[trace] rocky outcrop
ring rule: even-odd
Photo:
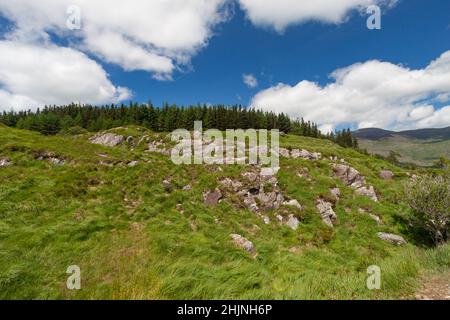
[[[357,170],[353,168],[348,165],[342,164],[333,164],[332,167],[335,174],[342,182],[354,189],[357,195],[367,196],[373,200],[373,201],[378,202],[378,198],[373,186],[366,186],[365,177],[360,174]]]
[[[8,158],[2,158],[4,159],[0,159],[0,167],[6,167],[12,165],[12,163],[10,159]]]
[[[320,153],[310,152],[304,149],[301,150],[297,149],[292,149],[290,152],[289,149],[283,148],[279,148],[279,155],[285,158],[291,158],[296,159],[301,158],[307,160],[318,160],[322,159],[322,154]]]
[[[389,242],[393,244],[399,245],[403,245],[407,244],[406,240],[402,237],[394,234],[380,232],[376,234],[379,238],[385,241]]]
[[[333,209],[333,205],[332,203],[320,198],[321,199],[318,199],[316,203],[316,207],[321,216],[323,222],[327,225],[331,227],[333,227],[335,222],[337,221],[337,216]]]
[[[52,164],[56,166],[61,166],[65,165],[66,161],[63,157],[57,155],[53,152],[45,152],[39,151],[34,153],[34,158],[37,160],[41,161],[45,160]]]
[[[147,152],[157,153],[165,155],[170,155],[170,150],[166,149],[164,142],[161,140],[159,141],[153,141],[149,142]]]
[[[255,170],[246,171],[241,174],[241,180],[237,180],[226,178],[219,181],[219,185],[224,194],[234,199],[238,198],[241,204],[261,218],[268,225],[271,221],[266,212],[279,209],[284,205],[293,209],[303,210],[302,206],[295,200],[286,201],[279,188],[278,184],[278,180],[276,176],[279,168],[262,168],[259,172]],[[293,219],[281,217],[286,223],[290,220],[289,224],[293,226],[297,223]],[[290,209],[286,208],[283,211],[288,214]]]
[[[388,170],[382,170],[379,175],[380,178],[386,180],[390,180],[394,177],[394,173],[392,171]]]
[[[257,254],[256,253],[256,250],[254,244],[250,241],[244,237],[238,234],[231,234],[230,236],[235,246],[253,255]]]
[[[96,135],[89,139],[91,143],[101,145],[107,147],[115,147],[121,144],[125,141],[125,137],[120,135],[118,135],[111,133],[108,133],[104,134],[100,134]]]

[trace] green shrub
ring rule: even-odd
[[[435,244],[437,245],[441,244],[449,239],[450,231],[450,175],[446,174],[441,176],[424,176],[413,180],[407,183],[405,190],[405,198],[406,202],[412,210],[414,214],[415,221],[419,226],[427,231],[432,237]]]

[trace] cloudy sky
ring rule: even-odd
[[[98,104],[126,102],[133,100],[141,102],[189,104],[206,103],[240,104],[280,112],[318,122],[324,131],[349,126],[353,128],[378,127],[394,130],[450,126],[450,1],[446,0],[202,0],[39,0],[0,0],[0,110],[35,108],[42,105],[76,102]],[[382,13],[382,30],[369,30],[366,25],[369,5],[380,5]],[[81,28],[72,28],[77,20],[77,7],[81,12]]]

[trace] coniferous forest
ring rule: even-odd
[[[303,119],[292,119],[284,113],[279,114],[253,109],[249,109],[242,106],[208,105],[200,105],[187,107],[165,104],[161,107],[155,107],[152,103],[140,104],[130,102],[129,105],[116,105],[98,106],[71,104],[67,105],[46,107],[34,111],[4,112],[0,116],[0,122],[11,127],[36,131],[46,135],[53,135],[74,128],[83,128],[92,132],[96,132],[126,125],[140,125],[157,132],[168,132],[182,128],[192,131],[195,121],[203,121],[203,128],[208,129],[212,128],[221,130],[232,129],[278,129],[284,133],[331,140],[345,147],[358,148],[357,140],[353,137],[349,129],[332,133],[322,134],[318,128],[317,124]]]

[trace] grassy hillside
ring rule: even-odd
[[[351,149],[344,149],[328,141],[292,136],[282,137],[282,146],[322,152],[325,160],[282,159],[278,177],[281,190],[288,198],[296,199],[306,208],[301,214],[301,224],[296,231],[273,222],[268,225],[247,209],[236,206],[229,197],[213,208],[203,205],[203,192],[217,188],[219,178],[237,177],[248,168],[240,166],[175,166],[165,155],[146,152],[147,144],[126,143],[113,149],[88,143],[89,134],[47,137],[39,134],[0,126],[0,158],[8,156],[13,164],[0,170],[0,299],[250,299],[377,299],[413,298],[423,274],[448,272],[450,265],[450,249],[448,245],[435,250],[419,247],[405,220],[410,213],[400,202],[403,182],[409,179],[406,172],[383,161],[362,155]],[[329,156],[339,156],[360,171],[375,188],[380,198],[379,204],[356,194],[333,175]],[[335,209],[339,219],[334,229],[326,227],[314,206],[318,196],[328,197],[329,189],[336,186],[341,189],[342,195]],[[83,288],[77,292],[66,289],[66,268],[71,265],[81,266]],[[380,265],[382,272],[382,290],[371,291],[366,288],[367,268],[371,265]],[[256,258],[235,247],[230,240],[231,233],[241,234],[254,243],[257,253]],[[145,135],[154,140],[165,137],[136,127],[111,130],[139,141]],[[400,247],[381,241],[376,234],[379,230],[403,235],[410,244]],[[38,157],[46,152],[50,152],[65,160],[64,166],[57,166]],[[396,177],[389,181],[379,179],[378,172],[385,168],[392,170]],[[385,223],[380,225],[366,214],[360,213],[361,208],[378,214]],[[299,177],[298,172],[308,167],[309,178]],[[169,189],[161,183],[169,178],[173,185]],[[127,162],[138,160],[136,167],[128,167]],[[193,187],[190,191],[182,190],[188,183]],[[271,219],[277,212],[270,212]]]
[[[399,161],[405,163],[413,163],[422,166],[432,166],[442,155],[450,159],[450,140],[420,140],[408,138],[396,135],[378,140],[358,139],[359,145],[362,149],[367,149],[370,154],[377,154],[385,156],[389,156],[390,150],[400,154]]]
[[[366,149],[370,154],[378,154],[387,157],[392,150],[400,155],[399,161],[403,163],[413,163],[422,166],[432,166],[442,155],[450,159],[450,127],[437,129],[422,129],[398,132],[389,131],[375,128],[362,129],[354,132],[354,136],[358,139],[359,145],[362,149]]]

